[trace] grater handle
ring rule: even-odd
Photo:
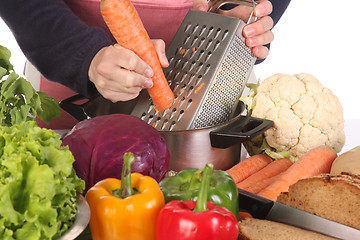
[[[217,129],[211,132],[210,133],[210,138],[212,147],[224,149],[236,144],[242,143],[248,141],[257,136],[261,134],[265,131],[273,126],[273,121],[264,119],[257,118],[246,116],[238,116],[230,122],[224,126]]]
[[[86,98],[80,94],[78,94],[63,100],[59,103],[61,108],[67,112],[77,120],[80,121],[84,120],[88,118],[87,114],[84,111],[84,106],[87,102],[80,104],[73,103],[78,101],[88,99]]]
[[[208,12],[212,12],[214,13],[218,11],[222,6],[226,4],[230,4],[243,5],[248,6],[253,8],[247,23],[251,23],[250,22],[253,16],[254,9],[256,5],[256,2],[253,0],[208,0]]]

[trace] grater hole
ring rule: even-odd
[[[195,73],[198,73],[201,69],[203,65],[203,64],[201,61],[195,71]]]
[[[189,71],[191,72],[196,64],[196,61],[192,61],[191,64]]]
[[[181,67],[181,70],[184,70],[188,64],[188,60],[186,59],[183,63]]]
[[[200,50],[197,60],[198,62],[203,55],[205,51],[204,50]]]
[[[194,34],[197,30],[199,26],[197,23],[192,30],[192,34]]]
[[[207,33],[206,37],[209,37],[212,33],[214,29],[214,27],[210,27]]]
[[[198,47],[201,47],[204,42],[205,42],[205,38],[203,37],[202,37],[199,42]]]
[[[213,50],[214,51],[217,49],[220,44],[220,41],[219,40],[215,42]]]
[[[184,113],[184,110],[180,110],[177,120],[180,120],[182,117]]]
[[[196,36],[195,35],[192,41],[191,46],[195,46],[196,42],[198,41],[198,37]]]
[[[170,126],[169,128],[170,132],[174,127],[176,123],[175,121],[172,121]]]
[[[205,31],[206,29],[206,25],[203,25],[200,31],[200,34],[198,35],[202,35]]]
[[[189,79],[188,84],[192,84],[190,83],[194,80],[195,74],[191,73]]]
[[[223,35],[221,39],[222,40],[224,40],[228,35],[229,31],[227,30],[225,30]]]
[[[176,108],[173,108],[173,109],[170,115],[170,119],[173,118],[176,112]]]
[[[215,33],[215,34],[214,38],[218,38],[221,32],[221,28],[218,28]]]
[[[165,129],[166,125],[167,125],[168,121],[169,120],[165,119],[162,124],[161,126],[161,130]]]
[[[186,25],[184,29],[184,32],[186,32],[190,29],[191,25],[191,23],[190,23]]]
[[[210,47],[212,43],[212,39],[209,39],[205,48],[206,49],[210,48]]]
[[[189,99],[187,104],[186,109],[189,108],[192,103],[193,100],[191,99]]]
[[[212,54],[212,53],[213,52],[209,51],[206,56],[205,58],[205,62],[208,61]]]
[[[185,44],[189,41],[190,37],[190,35],[187,35],[184,40],[183,44]]]
[[[209,64],[205,67],[204,74],[204,75],[208,72],[210,68],[210,64]]]
[[[195,84],[195,85],[199,85],[199,84],[202,80],[202,75],[198,75],[197,80]]]
[[[190,86],[189,91],[188,89],[187,97],[188,97],[192,94],[194,87],[195,86]],[[185,98],[181,100],[184,101],[185,101],[185,99]]]

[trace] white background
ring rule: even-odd
[[[360,103],[359,99],[360,95],[360,59],[360,18],[357,16],[360,8],[360,0],[339,1],[331,0],[292,0],[287,10],[278,24],[274,29],[275,39],[272,44],[270,54],[266,61],[255,67],[255,73],[261,80],[276,73],[285,73],[292,74],[304,72],[312,74],[320,80],[324,86],[332,90],[335,95],[337,95],[344,108],[344,116],[346,120],[360,119]],[[0,44],[10,49],[12,53],[11,61],[15,67],[16,73],[22,74],[25,58],[5,24],[0,20]],[[353,135],[353,139],[360,143],[360,138]],[[350,133],[356,129],[350,129],[347,125],[346,127]],[[354,127],[359,130],[359,126]]]

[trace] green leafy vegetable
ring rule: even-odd
[[[0,126],[0,239],[25,239],[29,240],[36,239],[57,239],[72,226],[77,211],[76,204],[76,200],[79,194],[82,193],[85,187],[84,181],[77,177],[72,165],[75,160],[68,147],[62,147],[60,137],[54,131],[38,127],[35,121],[30,121],[8,127],[6,126]]]
[[[61,116],[61,110],[58,101],[50,97],[47,97],[45,93],[36,91],[28,81],[16,74],[10,61],[11,52],[7,48],[0,45],[0,125],[6,126],[10,126],[14,124],[18,124],[24,121],[34,120],[37,115],[42,120],[49,124],[53,118]]]

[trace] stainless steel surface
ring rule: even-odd
[[[76,238],[84,231],[88,224],[90,219],[90,209],[85,199],[81,194],[80,196],[77,203],[77,217],[72,227],[61,237],[57,240],[72,240]]]
[[[266,217],[267,219],[288,224],[298,227],[316,232],[333,237],[341,239],[350,240],[360,239],[360,231],[358,230],[342,224],[314,215],[304,211],[299,210],[277,202],[274,202],[274,205]]]
[[[131,114],[140,117],[158,130],[163,131],[198,129],[217,125],[225,122],[232,118],[240,96],[244,88],[256,59],[251,53],[251,49],[246,46],[242,34],[242,30],[245,24],[242,20],[213,13],[189,10],[167,51],[170,65],[163,71],[176,97],[173,106],[169,109],[161,113],[156,111],[149,96],[146,92],[142,93],[137,104]],[[230,1],[238,4],[249,3],[249,1]],[[225,1],[216,1],[217,5]]]
[[[196,130],[176,131],[169,131],[161,132],[165,139],[169,150],[171,154],[170,157],[169,170],[173,170],[178,171],[187,168],[203,168],[206,163],[214,163],[214,169],[219,169],[224,170],[231,167],[240,160],[240,144],[235,145],[224,149],[211,147],[211,141],[209,136],[210,132],[217,128],[210,127],[208,128]]]

